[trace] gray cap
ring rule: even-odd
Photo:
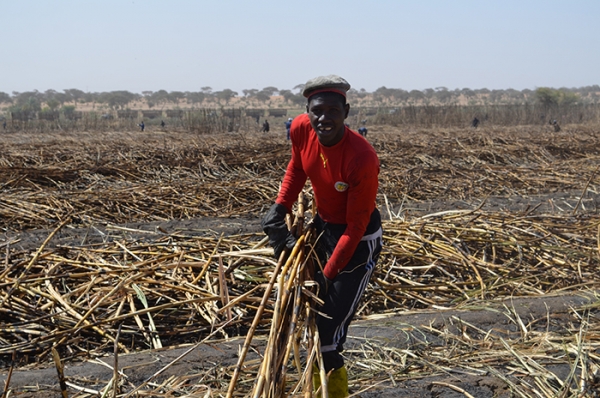
[[[351,86],[346,80],[339,76],[335,75],[330,75],[326,76],[320,76],[312,79],[308,81],[305,85],[302,93],[304,97],[308,98],[313,95],[319,92],[335,92],[344,96],[345,97],[347,92]]]

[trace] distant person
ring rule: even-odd
[[[5,131],[6,127],[6,120],[3,120],[3,128]]]
[[[471,124],[473,128],[477,128],[480,122],[478,118],[477,117],[473,117],[475,118],[473,119]]]
[[[551,123],[553,125],[555,133],[556,132],[560,132],[561,130],[560,126],[556,120],[552,120]]]
[[[293,119],[292,118],[288,118],[288,119],[285,123],[286,130],[287,136],[287,140],[290,140],[290,132]]]
[[[142,131],[143,132],[145,128],[145,125],[143,121],[142,120],[140,124],[137,125],[140,127],[140,131]]]
[[[265,120],[262,127],[261,132],[267,132],[267,134],[270,130],[270,127],[268,121],[269,120]]]
[[[165,124],[164,120],[161,120],[161,124],[160,122],[161,128],[163,128],[164,130]]]
[[[364,126],[363,126],[358,129],[358,132],[361,136],[366,137],[368,132],[368,129]]]

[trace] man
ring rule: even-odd
[[[285,123],[287,138],[287,140],[290,140],[290,132],[293,119],[292,118],[288,118],[288,119]]]
[[[270,129],[270,127],[268,121],[269,120],[265,120],[262,127],[261,132],[265,132],[268,133]]]
[[[346,101],[346,94],[350,86],[342,77],[331,75],[308,80],[302,93],[307,99],[307,112],[294,119],[291,128],[292,154],[277,199],[261,223],[278,258],[283,250],[293,248],[295,240],[285,225],[285,215],[290,212],[308,177],[312,184],[317,211],[315,222],[318,238],[317,251],[325,268],[316,271],[315,278],[320,284],[320,295],[325,304],[318,310],[328,316],[318,316],[316,321],[320,337],[324,366],[329,375],[328,382],[329,397],[334,398],[348,396],[347,372],[341,354],[349,325],[355,313],[360,299],[365,290],[381,251],[382,239],[381,219],[375,203],[378,186],[379,160],[372,146],[362,137],[344,125],[350,109]],[[320,385],[320,380],[316,374],[316,382]]]

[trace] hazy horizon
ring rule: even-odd
[[[274,1],[240,2],[224,0],[220,2],[177,0],[168,3],[156,0],[123,2],[114,0],[81,2],[74,0],[43,1],[26,0],[2,4],[4,18],[0,31],[5,38],[0,63],[0,92],[14,92],[79,89],[85,92],[131,91],[198,91],[207,86],[216,91],[231,89],[241,95],[244,89],[262,89],[269,86],[289,90],[315,76],[334,73],[345,77],[354,88],[372,92],[382,86],[410,91],[441,87],[450,89],[493,89],[577,88],[600,84],[600,27],[596,20],[600,13],[600,1],[474,1],[470,0],[413,2],[387,0],[367,4],[356,0],[321,2],[312,0],[287,2]]]

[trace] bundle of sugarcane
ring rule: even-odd
[[[312,397],[312,380],[313,364],[320,363],[321,380],[326,380],[321,358],[319,338],[315,325],[315,308],[321,302],[318,296],[318,284],[313,280],[314,268],[319,261],[313,249],[316,239],[314,229],[309,222],[305,227],[304,213],[305,203],[302,193],[300,194],[297,211],[293,223],[288,217],[288,228],[298,239],[291,252],[284,250],[280,257],[276,268],[247,337],[229,386],[228,397],[232,396],[239,373],[249,347],[255,328],[261,318],[264,308],[272,289],[276,285],[276,296],[269,336],[251,397],[275,398],[298,394],[301,390],[305,397]],[[293,378],[288,377],[289,360],[293,353],[293,367],[298,372],[291,387],[287,389],[286,381]],[[304,348],[305,352],[301,354],[301,340]]]

